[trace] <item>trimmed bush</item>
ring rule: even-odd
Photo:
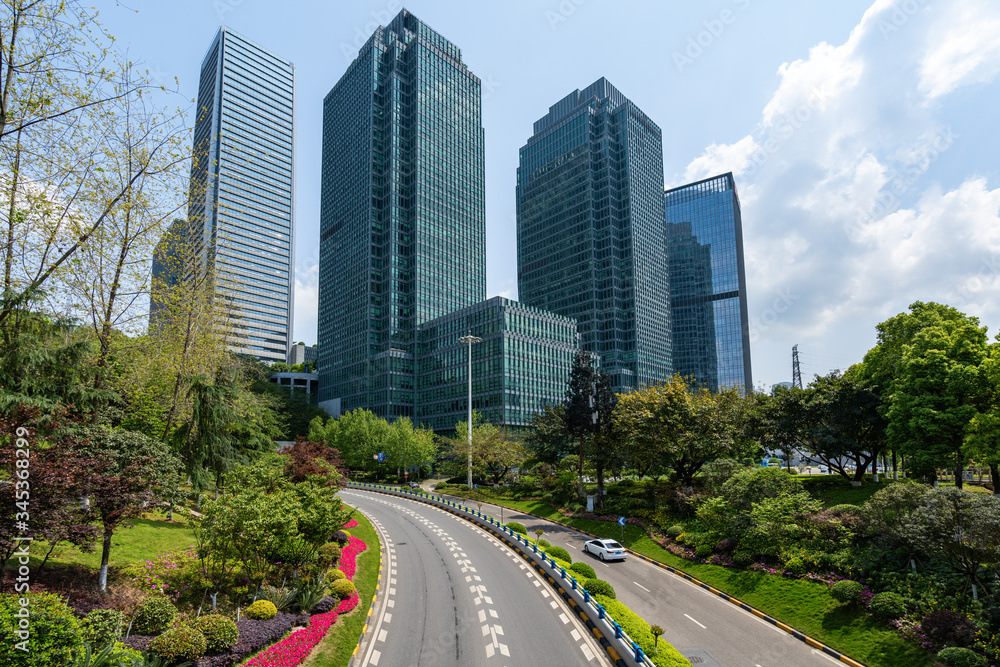
[[[198,631],[206,638],[206,653],[219,653],[230,650],[238,641],[239,633],[236,623],[228,617],[216,614],[212,614],[198,617],[187,625]]]
[[[967,648],[955,647],[947,647],[938,652],[937,656],[940,662],[949,667],[986,667],[987,661],[985,657],[978,654]]]
[[[564,548],[557,546],[550,546],[544,551],[551,557],[556,558],[571,564],[572,563],[572,559],[569,553]]]
[[[95,609],[88,614],[80,624],[83,640],[91,644],[96,651],[116,641],[125,632],[127,625],[124,614],[120,611],[112,609]]]
[[[509,529],[515,532],[519,533],[523,535],[527,535],[527,531],[525,526],[519,522],[508,522],[506,525]]]
[[[860,601],[863,590],[862,585],[858,582],[850,580],[843,580],[835,583],[830,590],[831,596],[836,600],[844,604],[855,604]]]
[[[921,621],[921,631],[932,641],[937,645],[946,646],[968,647],[975,641],[976,633],[975,624],[966,616],[957,612],[946,610],[938,610],[930,613]]]
[[[24,640],[14,633],[18,628],[19,620],[14,614],[21,609],[19,599],[24,596],[16,594],[0,594],[0,665],[30,665],[34,667],[61,667],[72,662],[71,656],[83,646],[78,620],[57,595],[46,593],[30,593],[26,595],[29,601],[30,625],[30,654],[14,647],[16,643]]]
[[[342,551],[340,546],[332,541],[320,547],[318,551],[318,561],[325,566],[333,566],[338,562]]]
[[[713,553],[713,549],[712,545],[706,544],[701,544],[695,548],[695,556],[699,558],[706,558]]]
[[[336,532],[333,536],[332,540],[337,542],[341,547],[349,542],[350,534],[345,530],[341,530]]]
[[[872,614],[878,618],[885,620],[890,620],[899,618],[905,615],[907,611],[907,603],[905,597],[893,592],[883,592],[875,595],[870,602],[869,609]]]
[[[340,579],[330,584],[330,590],[331,596],[336,597],[342,600],[350,597],[355,592],[355,586],[353,582],[347,579]]]
[[[537,545],[538,547],[543,549],[547,549],[551,546],[549,542],[543,539],[538,539],[537,541]]]
[[[734,564],[740,567],[747,567],[755,562],[755,555],[750,551],[738,551],[733,554],[733,560]]]
[[[267,600],[257,600],[248,607],[245,612],[248,617],[255,620],[267,620],[275,616],[277,609],[273,603]]]
[[[729,553],[735,550],[738,545],[737,540],[730,538],[726,538],[716,543],[714,550],[719,553]]]
[[[132,633],[148,635],[158,634],[169,628],[173,623],[177,615],[177,608],[170,600],[161,595],[156,595],[143,601],[139,606],[133,618],[132,627]]]
[[[788,573],[794,575],[802,575],[808,570],[805,561],[799,556],[793,556],[784,562],[783,569]]]
[[[324,596],[310,611],[311,615],[326,613],[334,609],[337,605],[339,601],[329,596]]]
[[[585,580],[582,587],[586,591],[593,595],[603,595],[616,600],[616,594],[612,585],[606,581],[595,578]]]
[[[595,600],[605,608],[608,614],[620,625],[625,633],[641,647],[651,661],[659,667],[690,667],[691,663],[667,641],[663,640],[655,641],[649,624],[624,604],[608,596],[598,595]],[[654,656],[654,645],[656,653]]]
[[[578,574],[578,578],[591,579],[596,578],[596,573],[593,567],[586,563],[582,562],[576,562],[571,565],[570,570]]]
[[[327,580],[332,582],[338,580],[346,578],[346,574],[342,570],[338,569],[332,569],[327,571]]]
[[[666,531],[667,536],[671,538],[671,539],[675,539],[684,532],[684,528],[680,525],[671,525]]]
[[[185,661],[195,662],[205,654],[207,642],[203,634],[191,627],[177,627],[167,630],[153,639],[150,648],[153,653],[167,660],[172,664]]]

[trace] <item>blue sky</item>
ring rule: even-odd
[[[479,2],[413,0],[404,6],[462,49],[464,61],[483,81],[486,146],[488,294],[517,298],[514,185],[518,151],[530,135],[532,123],[565,94],[605,76],[663,129],[666,186],[733,170],[742,201],[755,383],[768,385],[790,379],[791,345],[799,344],[805,378],[856,362],[875,341],[874,325],[919,299],[946,302],[980,318],[996,334],[1000,321],[1000,137],[996,127],[1000,106],[1000,6],[993,0],[842,0],[836,3],[746,0],[712,0],[695,3],[590,0]],[[399,2],[274,2],[266,0],[208,0],[134,1],[127,6],[102,0],[95,3],[118,45],[170,85],[176,76],[186,97],[195,97],[200,63],[215,32],[223,22],[296,65],[297,235],[295,339],[315,343],[321,102],[376,25],[386,23],[404,5]]]

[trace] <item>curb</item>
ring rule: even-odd
[[[631,554],[701,587],[706,590],[775,626],[815,649],[851,667],[866,667],[863,664],[784,623],[745,603],[693,577],[682,570],[653,559],[630,549],[625,549]],[[574,527],[562,522],[512,508],[506,508],[514,512],[558,525],[598,539],[598,535]],[[463,498],[459,496],[452,496],[458,498]],[[493,505],[496,503],[487,503]]]
[[[383,570],[385,549],[383,548],[381,535],[379,529],[374,529],[379,540],[380,550],[380,557],[378,577],[363,627],[357,643],[347,663],[347,667],[351,667],[354,663],[357,657],[358,652],[370,626],[370,620],[374,610],[381,586]]]

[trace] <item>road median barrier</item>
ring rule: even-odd
[[[612,663],[619,667],[655,667],[641,647],[628,636],[622,628],[588,592],[583,590],[582,585],[563,568],[554,561],[525,536],[511,530],[492,517],[449,500],[420,491],[373,484],[349,483],[348,488],[370,491],[417,500],[449,511],[473,523],[497,536],[521,554],[571,607],[605,651]]]

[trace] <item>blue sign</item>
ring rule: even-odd
[[[618,525],[621,526],[625,526],[626,520],[625,522],[625,517],[618,517]]]
[[[377,454],[378,458],[378,462],[385,462],[386,458],[386,454],[381,452]]]

